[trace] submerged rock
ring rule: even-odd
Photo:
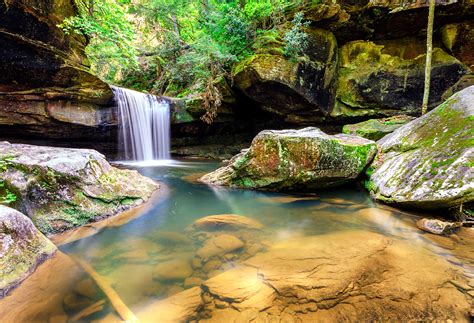
[[[11,144],[7,142],[0,142],[0,174],[1,178],[0,197],[3,202],[23,212],[31,218],[38,229],[44,233],[56,233],[107,217],[142,203],[150,197],[153,191],[158,188],[158,184],[135,171],[118,169],[110,165],[101,154],[93,150],[58,148],[17,144]]]
[[[195,230],[210,231],[223,230],[230,231],[242,229],[262,229],[262,224],[257,221],[244,216],[233,214],[221,214],[219,215],[215,215],[207,216],[203,218],[197,220],[191,225]]]
[[[371,179],[366,182],[366,187],[370,190],[375,198],[387,203],[426,209],[446,208],[455,207],[474,200],[474,147],[473,143],[474,115],[474,85],[457,93],[435,109],[423,116],[401,127],[394,132],[379,141],[380,151],[375,162],[367,172]]]
[[[22,213],[8,207],[0,205],[0,298],[4,297],[9,291],[15,287],[35,270],[37,266],[50,256],[57,250],[54,244],[47,239],[44,235],[37,230],[30,219]]]
[[[464,293],[449,283],[460,274],[461,270],[443,259],[435,256],[429,249],[415,248],[406,242],[365,231],[344,231],[328,234],[287,239],[275,245],[269,250],[249,259],[235,268],[204,281],[200,285],[149,305],[137,312],[137,316],[144,321],[159,320],[169,322],[207,319],[211,322],[253,321],[264,322],[278,320],[310,322],[369,321],[397,321],[438,319],[443,320],[467,321],[471,304]],[[465,279],[460,277],[460,283],[465,285]],[[414,262],[418,264],[416,268],[412,267]]]
[[[202,177],[200,181],[208,184],[223,185],[245,188],[254,188],[270,190],[301,190],[322,188],[339,185],[356,179],[359,175],[372,160],[377,150],[375,142],[363,138],[342,134],[330,136],[315,128],[309,127],[299,130],[268,130],[260,132],[254,139],[249,150],[243,152],[232,159],[228,165]]]
[[[392,117],[380,119],[372,119],[362,122],[354,124],[344,126],[342,132],[346,134],[350,134],[372,140],[378,140],[382,138],[387,134],[391,133],[406,123],[416,118],[404,115],[402,115]]]
[[[417,227],[421,230],[440,235],[453,233],[454,231],[462,226],[462,222],[447,222],[439,220],[433,219],[428,219],[424,218],[416,222]]]
[[[197,255],[204,260],[206,260],[215,256],[220,256],[228,253],[243,248],[244,244],[240,239],[232,235],[226,234],[221,234],[209,239],[205,242],[204,246],[197,251]]]

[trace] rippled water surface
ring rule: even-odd
[[[59,246],[62,252],[88,264],[104,282],[112,288],[127,307],[137,313],[148,304],[171,296],[234,267],[238,267],[241,262],[286,240],[308,236],[317,236],[338,232],[374,232],[398,240],[408,241],[415,248],[431,249],[434,257],[439,257],[457,267],[467,275],[472,275],[472,251],[457,248],[472,237],[461,232],[449,238],[432,236],[417,230],[414,224],[418,216],[375,204],[363,190],[356,188],[347,188],[328,190],[302,195],[291,195],[208,186],[195,183],[196,174],[209,172],[220,165],[213,162],[172,162],[167,165],[126,165],[164,184],[162,191],[152,207],[143,209],[134,219],[120,226],[104,228],[97,234]],[[38,300],[35,305],[41,314],[31,312],[33,317],[42,318],[54,316],[58,320],[117,319],[118,315],[100,290],[85,273],[61,279],[71,280],[54,286],[41,287],[46,295],[53,295],[51,303]],[[207,215],[232,214],[243,215],[261,224],[261,228],[230,232],[226,229],[210,232],[202,232],[191,226],[195,221]],[[223,233],[227,238],[220,253],[203,248],[210,238]]]

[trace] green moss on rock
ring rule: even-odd
[[[56,247],[44,236],[37,230],[30,219],[23,214],[11,208],[0,205],[0,298],[4,297],[11,290],[35,270],[36,266],[50,256],[56,251]]]
[[[474,198],[474,170],[470,166],[474,161],[474,125],[472,117],[474,113],[472,102],[474,102],[474,85],[455,94],[444,103],[424,116],[404,125],[379,141],[380,149],[377,159],[373,164],[374,171],[369,176],[372,183],[375,198],[388,203],[398,204],[425,209],[450,208],[471,202]]]
[[[5,186],[14,191],[18,199],[12,206],[26,213],[40,230],[46,234],[59,232],[83,225],[117,213],[146,201],[158,186],[154,181],[142,176],[137,171],[123,170],[112,167],[99,152],[91,150],[56,148],[26,145],[12,144],[5,142],[0,142],[0,159],[8,154],[12,156],[7,164],[0,173]]]
[[[271,130],[263,131],[255,137],[250,148],[233,158],[228,165],[202,177],[200,180],[205,183],[246,188],[254,188],[270,190],[307,190],[335,186],[348,182],[357,178],[371,161],[377,149],[376,144],[372,141],[344,134],[332,136],[326,134],[316,128],[306,128],[299,130],[287,130],[277,131]]]

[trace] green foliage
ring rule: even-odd
[[[74,33],[81,34],[87,37],[90,41],[86,51],[88,56],[91,61],[92,69],[100,76],[107,80],[113,80],[122,68],[138,68],[137,52],[133,42],[135,33],[133,24],[128,18],[126,13],[127,7],[118,3],[114,0],[91,0],[87,2],[76,1],[80,13],[76,16],[68,17],[58,26],[68,33]]]
[[[7,188],[5,182],[2,180],[0,180],[0,204],[10,204],[16,201],[17,200],[17,196]]]
[[[95,0],[83,1],[77,0],[79,15],[67,18],[60,26],[68,33],[73,32],[89,37],[90,43],[87,48],[93,71],[106,81],[116,84],[156,94],[183,97],[200,97],[208,113],[202,119],[211,123],[222,100],[221,86],[231,78],[231,65],[252,55],[262,47],[271,46],[273,53],[293,57],[300,55],[307,45],[307,39],[303,29],[306,25],[301,14],[296,14],[293,20],[293,28],[286,33],[289,16],[302,1],[270,0],[204,0],[200,1],[180,0]]]
[[[294,18],[292,22],[293,28],[286,33],[284,37],[286,43],[284,52],[286,57],[294,58],[302,54],[308,46],[308,35],[304,32],[304,28],[308,26],[308,22],[303,22],[303,13],[297,13]]]

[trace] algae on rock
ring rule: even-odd
[[[31,220],[23,214],[11,208],[0,205],[0,298],[4,297],[8,292],[14,288],[29,275],[33,272],[38,265],[53,254],[57,250],[54,244],[36,229]]]
[[[0,168],[0,175],[4,184],[16,197],[16,201],[9,205],[28,215],[42,232],[46,234],[59,232],[110,216],[146,201],[158,186],[155,182],[141,175],[137,171],[123,170],[112,167],[101,154],[93,150],[60,148],[15,144],[0,141],[0,159],[4,160],[4,166]]]
[[[379,141],[380,151],[371,167],[369,175],[370,180],[366,182],[375,198],[387,203],[418,208],[429,209],[450,208],[474,201],[474,85],[455,94],[442,104],[427,114],[401,127]]]
[[[268,130],[260,132],[254,139],[250,148],[233,157],[228,165],[202,177],[200,181],[208,184],[225,185],[246,188],[254,188],[270,190],[304,190],[334,186],[343,184],[357,178],[372,160],[377,150],[375,142],[362,138],[343,134],[331,136],[316,128],[309,127],[299,130]]]

